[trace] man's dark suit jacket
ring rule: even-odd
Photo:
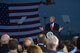
[[[45,26],[45,31],[51,31],[50,28],[51,23],[50,25],[50,23]],[[54,27],[53,30],[57,30],[58,32],[59,28],[59,25],[56,23],[54,23]]]
[[[47,50],[44,52],[42,53],[57,53],[57,51],[53,51]]]
[[[0,49],[0,53],[8,53],[9,49],[7,44],[3,44],[1,48]]]
[[[43,52],[47,50],[46,49],[43,45],[38,45],[42,50]]]
[[[54,26],[53,31],[50,30],[50,27],[51,23],[50,23],[46,25],[44,31],[45,34],[50,31],[53,32],[53,34],[56,34],[54,35],[59,36],[59,31],[58,31],[60,26],[56,23],[54,23]]]

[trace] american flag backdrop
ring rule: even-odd
[[[39,30],[39,26],[41,26],[40,21],[39,12],[39,8],[40,2],[34,2],[30,3],[18,3],[8,4],[7,8],[8,6],[8,12],[5,13],[9,14],[8,20],[7,24],[8,22],[8,25],[0,25],[0,36],[5,33],[7,33],[12,37],[21,38],[30,37],[34,38],[35,37],[40,33],[43,31]],[[22,24],[18,24],[18,23],[22,16],[23,17],[26,16],[26,18]],[[6,19],[6,17],[4,21],[5,23]],[[4,8],[6,7],[5,5]],[[10,19],[10,24],[9,22]],[[4,13],[3,11],[2,13]],[[0,14],[0,16],[1,16],[1,15]],[[4,18],[4,17],[3,16],[3,18]]]

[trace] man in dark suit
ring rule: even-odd
[[[45,44],[45,34],[41,33],[43,34],[39,34],[37,38],[38,45],[37,43],[37,45],[41,48],[43,52],[47,50],[46,49],[44,42]]]
[[[60,27],[59,24],[55,23],[54,20],[55,22],[55,18],[56,17],[52,16],[50,18],[50,23],[49,23],[44,27],[46,28],[40,27],[41,30],[44,30],[45,34],[46,33],[50,31],[54,33],[55,35],[59,36],[59,32],[64,28],[62,27]]]

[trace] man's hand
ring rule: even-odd
[[[43,31],[45,29],[43,27],[39,27],[39,29]]]
[[[63,31],[63,27],[60,27],[59,29],[59,33],[62,29]]]

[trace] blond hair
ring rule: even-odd
[[[43,53],[41,48],[39,46],[35,45],[31,45],[27,50],[27,53]]]

